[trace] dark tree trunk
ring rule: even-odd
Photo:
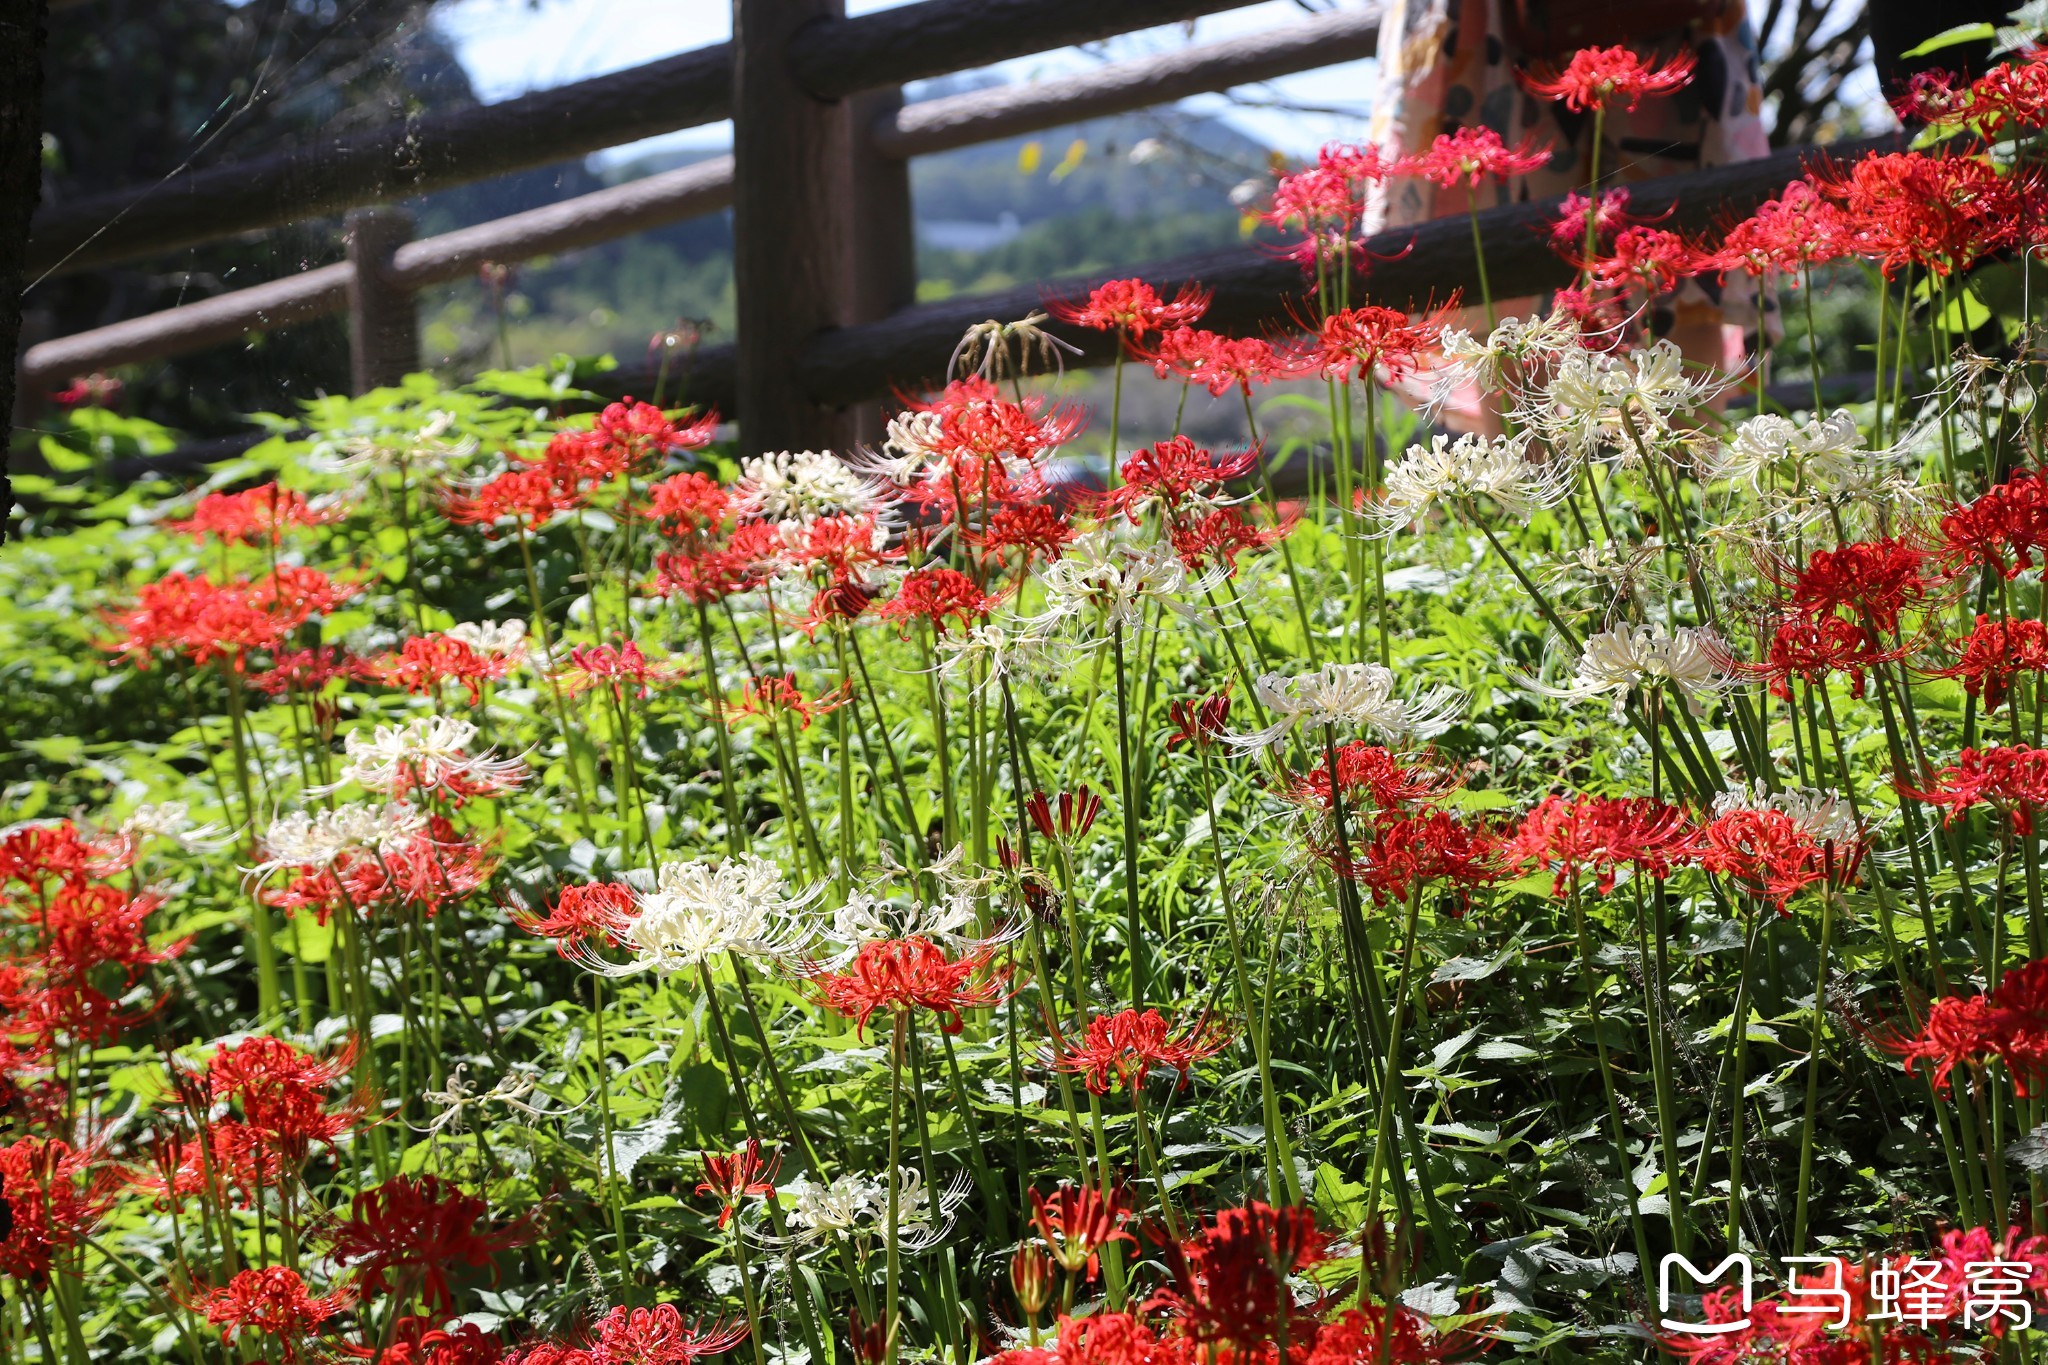
[[[12,416],[16,400],[16,367],[22,316],[23,267],[31,217],[39,201],[41,173],[43,61],[47,35],[47,0],[0,0],[0,351],[6,362],[0,369],[0,412]],[[12,432],[0,449],[0,544],[6,541],[14,504],[7,474]]]

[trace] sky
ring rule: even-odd
[[[490,102],[640,64],[730,37],[730,0],[458,0],[438,10],[436,22],[453,43],[481,98]],[[1359,136],[1371,99],[1374,62],[1360,61],[1300,74],[1245,93],[1260,98],[1275,94],[1295,104],[1355,112],[1351,115],[1234,108],[1231,121],[1250,135],[1291,154],[1306,155],[1331,138]],[[1208,41],[1302,19],[1302,8],[1285,0],[1270,0],[1204,17],[1196,23],[1195,41]],[[1067,74],[1099,64],[1100,58],[1070,48],[1003,64],[991,69],[1012,81]],[[602,160],[624,160],[656,150],[729,146],[729,123],[684,130],[606,153]],[[1128,59],[1184,45],[1181,25],[1115,39],[1098,50],[1114,59]],[[849,14],[892,7],[877,0],[848,0]],[[1187,101],[1194,109],[1230,107],[1220,96]]]

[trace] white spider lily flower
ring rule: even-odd
[[[1395,678],[1390,669],[1372,663],[1331,663],[1313,671],[1290,676],[1278,673],[1263,674],[1253,686],[1257,697],[1275,721],[1256,733],[1227,735],[1227,742],[1242,752],[1278,746],[1297,728],[1304,725],[1372,729],[1395,741],[1425,739],[1444,732],[1453,723],[1465,699],[1453,689],[1440,686],[1428,688],[1405,700],[1397,696]]]
[[[1002,923],[991,933],[983,934],[971,892],[954,889],[934,903],[915,899],[901,906],[865,890],[857,890],[833,914],[827,936],[841,946],[819,964],[835,971],[854,959],[863,945],[872,942],[917,937],[929,940],[956,957],[995,947],[1021,936],[1025,926],[1020,922]],[[937,868],[929,869],[944,883],[944,874]]]
[[[500,622],[493,620],[457,623],[445,632],[446,637],[467,645],[479,653],[495,657],[524,658],[528,649],[528,622],[516,618]]]
[[[469,750],[478,733],[476,724],[453,716],[417,717],[397,725],[379,725],[367,732],[357,729],[344,738],[345,762],[335,783],[313,790],[323,795],[351,784],[401,797],[415,790],[446,791],[459,796],[483,794],[515,785],[527,776],[527,767],[517,758],[499,758],[492,749],[473,754]]]
[[[1673,419],[1711,399],[1721,388],[1719,381],[1687,377],[1680,350],[1667,338],[1622,356],[1581,350],[1565,357],[1544,389],[1540,402],[1522,416],[1554,445],[1577,458],[1594,458],[1610,446],[1628,460],[1640,457],[1634,437],[1647,441],[1669,433]]]
[[[1701,472],[1704,478],[1742,483],[1759,490],[1778,476],[1797,487],[1827,490],[1857,482],[1860,468],[1871,459],[1852,414],[1840,409],[1825,419],[1798,424],[1780,414],[1762,414],[1740,424],[1732,441],[1711,451]]]
[[[975,624],[963,633],[942,635],[936,643],[943,656],[939,665],[942,675],[953,676],[963,670],[976,677],[976,662],[985,663],[987,683],[997,683],[1009,677],[1049,677],[1055,672],[1062,652],[1055,637],[1038,627],[1043,621],[1026,622],[1013,619],[1006,621],[992,620]]]
[[[139,843],[152,839],[164,839],[193,852],[220,851],[232,843],[232,835],[226,826],[215,824],[198,825],[193,822],[188,803],[177,801],[138,805],[120,824],[116,832],[122,838]]]
[[[403,801],[379,803],[347,803],[327,809],[287,812],[274,819],[258,841],[266,857],[247,873],[259,879],[283,868],[327,869],[349,852],[367,852],[383,857],[400,852],[428,827],[427,815]]]
[[[1739,786],[1716,796],[1711,809],[1717,818],[1738,810],[1777,811],[1787,816],[1805,833],[1817,842],[1852,843],[1861,837],[1862,831],[1849,804],[1838,790],[1806,787],[1771,793],[1760,780],[1752,787]]]
[[[737,488],[737,505],[744,514],[772,521],[803,524],[818,517],[838,514],[859,515],[879,510],[883,500],[873,483],[829,451],[771,452],[744,460]]]
[[[1146,604],[1156,602],[1192,621],[1200,614],[1185,600],[1204,597],[1229,578],[1227,566],[1216,566],[1199,575],[1191,575],[1187,566],[1169,545],[1146,545],[1121,535],[1115,527],[1105,525],[1077,536],[1059,559],[1040,570],[1047,606],[1035,622],[1047,624],[1095,615],[1103,627],[1141,628]]]
[[[1684,700],[1691,714],[1703,715],[1706,701],[1722,693],[1733,682],[1727,664],[1730,655],[1717,632],[1707,627],[1681,627],[1673,633],[1660,626],[1622,626],[1594,634],[1585,641],[1571,686],[1539,688],[1544,694],[1573,702],[1601,695],[1611,696],[1614,715],[1620,719],[1628,695],[1638,688],[1668,684]]]
[[[1433,372],[1432,405],[1439,406],[1462,388],[1475,386],[1483,392],[1516,391],[1554,369],[1565,357],[1582,351],[1580,330],[1575,319],[1562,311],[1526,319],[1511,317],[1502,318],[1482,343],[1466,328],[1444,327],[1439,342],[1443,363]]]
[[[1539,465],[1526,459],[1527,436],[1489,438],[1468,432],[1455,440],[1436,434],[1429,445],[1412,444],[1404,456],[1387,469],[1382,490],[1362,506],[1362,515],[1379,526],[1373,534],[1384,537],[1420,524],[1434,505],[1484,497],[1510,516],[1525,517],[1561,502],[1570,492],[1575,470],[1568,464]]]
[[[791,1201],[788,1210],[789,1242],[801,1247],[839,1239],[851,1239],[864,1245],[886,1235],[890,1191],[887,1180],[846,1172],[827,1184],[805,1177],[777,1192]],[[919,1170],[898,1166],[897,1219],[899,1249],[919,1252],[939,1243],[949,1230],[955,1213],[972,1191],[964,1176],[956,1176],[933,1199]]]
[[[587,967],[609,976],[623,977],[651,970],[661,974],[696,968],[726,952],[768,963],[795,958],[815,937],[816,925],[800,912],[822,893],[822,885],[792,893],[778,865],[748,853],[715,864],[702,860],[663,863],[654,875],[652,889],[638,892],[635,916],[620,938],[635,954],[631,961],[619,965],[589,955],[581,959]]]
[[[417,432],[402,434],[383,432],[345,437],[331,444],[315,448],[307,463],[319,471],[333,473],[372,473],[404,467],[438,469],[470,457],[480,448],[477,436],[467,434],[453,441],[445,440],[456,420],[453,413],[440,410],[431,412]]]
[[[888,421],[885,438],[879,450],[860,449],[846,461],[856,471],[880,477],[899,488],[908,487],[939,462],[944,423],[943,415],[934,411],[903,411]]]

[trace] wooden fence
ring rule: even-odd
[[[908,158],[1113,114],[1371,55],[1377,45],[1378,9],[1354,8],[1053,81],[983,90],[904,106],[901,83],[1235,7],[1244,0],[928,0],[852,19],[842,0],[734,0],[734,39],[610,75],[480,108],[424,115],[242,162],[183,172],[155,185],[73,201],[38,214],[30,247],[31,270],[61,273],[338,212],[347,214],[346,261],[29,347],[20,361],[27,393],[83,372],[175,356],[347,309],[357,389],[389,381],[419,365],[414,293],[473,274],[485,262],[516,263],[731,207],[734,215],[737,341],[693,357],[690,395],[737,417],[745,449],[832,448],[873,432],[858,405],[933,378],[967,325],[1023,316],[1047,293],[1087,288],[1085,279],[917,306]],[[444,235],[413,241],[409,215],[378,204],[732,117],[735,153]],[[1165,286],[1191,278],[1215,289],[1214,326],[1255,327],[1302,281],[1295,266],[1251,247],[1123,268]],[[1462,220],[1400,230],[1370,244],[1383,257],[1368,288],[1383,302],[1416,302],[1477,283],[1470,229]],[[1715,213],[1741,214],[1800,172],[1797,153],[1638,185],[1635,206],[1697,228]],[[1523,204],[1481,214],[1491,280],[1504,298],[1561,282],[1563,270],[1536,230],[1551,204]],[[1083,364],[1108,359],[1103,338],[1088,336]],[[1829,150],[1858,156],[1876,141]]]

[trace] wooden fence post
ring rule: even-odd
[[[739,442],[743,453],[796,449],[845,449],[852,433],[840,414],[807,400],[794,365],[800,349],[813,335],[846,321],[851,123],[848,102],[816,100],[797,83],[786,58],[790,37],[807,24],[844,18],[844,0],[733,0],[734,132],[734,251]]]
[[[848,98],[851,122],[849,216],[844,268],[849,285],[845,321],[848,325],[879,321],[915,302],[917,281],[915,232],[908,160],[881,154],[870,131],[904,107],[901,88],[868,91]],[[869,401],[856,406],[850,414],[853,439],[872,446],[882,440],[887,402]]]
[[[353,210],[346,217],[347,256],[353,268],[348,289],[352,385],[357,394],[395,382],[420,367],[416,300],[412,292],[396,284],[391,277],[392,261],[398,249],[413,240],[414,222],[412,215],[400,209],[378,207]]]

